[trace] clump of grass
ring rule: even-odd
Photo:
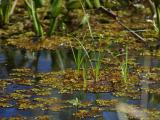
[[[79,44],[80,49],[78,49],[78,54],[76,55],[71,44],[70,42],[70,44],[72,51],[75,62],[77,66],[77,69],[80,69],[84,61],[84,59],[87,59],[88,60],[88,64],[89,62],[91,67],[93,70],[93,67],[89,53],[83,44],[83,42],[82,42],[85,38],[85,34],[83,38],[81,42],[78,38],[77,38],[73,36],[72,36]]]
[[[121,73],[122,79],[124,83],[127,83],[128,79],[128,71],[129,73],[128,68],[128,48],[126,45],[125,52],[125,59],[122,63],[120,67],[121,69]]]
[[[38,7],[43,4],[40,2],[41,0],[38,0],[39,2],[37,2],[33,0],[25,0],[25,3],[27,7],[28,11],[29,14],[33,22],[34,27],[36,32],[36,36],[41,37],[43,37],[44,34],[43,29],[41,25],[40,21],[38,17],[37,11],[37,7]]]
[[[95,64],[95,80],[96,82],[99,81],[100,70],[101,66],[102,58],[102,54],[103,53],[99,52],[96,54],[95,52],[95,61],[96,59]]]
[[[75,53],[72,48],[73,58],[74,56],[74,61],[75,61],[78,72],[79,72],[79,71],[81,68],[85,55],[82,49],[79,49],[77,50],[77,54],[75,54]]]
[[[3,24],[8,24],[9,22],[10,15],[12,14],[15,6],[15,4],[18,2],[15,0],[16,1],[12,0],[0,0],[0,24],[5,25]]]
[[[81,68],[85,58],[87,55],[89,58],[89,55],[83,44],[79,39],[75,37],[75,38],[78,42],[80,46],[77,50],[77,53],[76,53],[71,44],[70,42],[70,44],[74,59],[76,66],[76,67],[78,71],[79,72]],[[84,37],[85,37],[84,35],[83,39],[84,41]]]

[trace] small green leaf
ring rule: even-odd
[[[87,14],[85,14],[82,19],[82,20],[80,24],[83,25],[87,24],[89,20],[89,15]]]

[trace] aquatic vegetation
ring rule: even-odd
[[[94,40],[93,35],[93,34],[89,20],[89,16],[86,12],[86,11],[82,2],[80,0],[83,11],[84,15],[82,20],[81,23],[83,26],[86,22],[87,23],[90,34],[90,35],[92,39],[93,40]]]
[[[52,0],[51,3],[51,13],[52,17],[50,21],[52,22],[50,22],[51,26],[50,29],[48,33],[49,36],[53,35],[53,33],[54,33],[56,29],[58,24],[58,18],[59,20],[58,16],[59,18],[61,14],[63,9],[64,1],[62,0]]]
[[[128,65],[128,48],[126,45],[125,54],[125,59],[122,63],[120,68],[121,68],[122,79],[124,83],[127,83],[128,79],[128,72],[129,74]]]
[[[39,96],[46,96],[51,95],[51,93],[52,89],[50,88],[42,88],[44,89],[38,88],[33,88],[32,90],[31,88],[31,93],[32,91],[34,95],[35,94]]]
[[[57,104],[52,106],[48,109],[55,112],[61,111],[66,108],[68,108],[68,106],[63,105],[59,105]]]
[[[80,102],[78,98],[74,98],[76,99],[68,100],[68,103],[72,104],[73,106],[78,107],[80,104],[81,106],[81,100]]]
[[[87,63],[83,63],[82,67],[83,66],[82,70],[83,68],[83,89],[84,91],[87,90],[87,76],[88,78],[87,72],[88,68]]]
[[[43,109],[44,108],[44,104],[36,104],[32,102],[28,99],[21,99],[23,100],[18,100],[17,103],[18,108],[23,110],[26,109],[33,109],[42,108]]]
[[[79,71],[82,65],[85,56],[82,49],[79,49],[77,50],[77,54],[75,55],[75,53],[72,48],[73,57],[74,57],[75,63],[76,63],[77,69]],[[77,56],[76,56],[77,55]]]
[[[43,49],[50,50],[54,50],[64,46],[69,46],[69,44],[71,40],[71,38],[66,36],[64,37],[56,36],[49,38],[44,39],[46,40],[41,41],[36,44],[33,44],[32,37],[30,36],[31,37],[27,36],[29,37],[23,37],[23,39],[21,39],[21,37],[17,39],[18,38],[14,38],[8,39],[8,41],[7,45],[16,46],[18,48],[24,48],[32,51],[43,50]]]
[[[156,11],[155,9],[156,13],[156,22],[155,20],[157,30],[160,35],[160,5],[159,1],[155,0],[153,0],[155,7]]]
[[[8,0],[1,0],[0,3],[0,24],[5,25],[3,24],[8,24],[9,23],[9,19],[14,9],[15,5],[17,1],[18,0],[13,1],[15,0],[6,1]]]
[[[45,116],[40,116],[33,118],[36,120],[50,120],[50,116],[44,115]],[[53,118],[53,120],[54,120],[54,119]]]
[[[10,16],[12,22],[0,28],[0,43],[2,43],[0,49],[0,78],[2,73],[0,88],[0,105],[2,117],[6,111],[15,110],[14,116],[23,116],[21,117],[8,117],[5,119],[34,119],[45,120],[61,117],[70,117],[67,119],[107,119],[106,114],[116,114],[120,112],[130,119],[137,119],[135,110],[140,111],[148,116],[148,119],[159,119],[158,104],[159,106],[159,76],[160,69],[154,65],[160,62],[152,56],[148,61],[152,66],[142,67],[146,61],[141,60],[142,55],[160,54],[160,50],[155,50],[158,33],[153,28],[151,23],[146,22],[146,11],[134,14],[125,6],[125,11],[122,7],[123,1],[85,0],[53,0],[44,2],[44,0],[25,0],[16,3],[15,15]],[[142,109],[140,101],[143,101],[142,92],[144,92],[148,98],[147,101],[148,104],[147,109]],[[122,100],[130,104],[125,107],[134,111],[122,111],[125,109],[118,109],[118,105],[120,105]],[[35,113],[33,116],[27,116],[29,111]],[[99,7],[104,10],[106,14],[98,10]],[[144,81],[148,87],[143,89]],[[51,72],[42,72],[41,67],[45,70]],[[138,40],[137,37],[145,41],[145,43]],[[28,8],[28,14],[27,12],[24,5]],[[33,20],[29,21],[29,16]],[[152,106],[155,110],[150,109]],[[3,78],[4,71],[6,73]],[[145,82],[143,78],[147,78]],[[127,5],[131,3],[124,3]],[[112,10],[107,9],[106,6]],[[33,41],[38,40],[37,43]],[[30,69],[22,67],[29,67]]]
[[[12,105],[7,102],[9,101],[0,101],[0,107],[3,108],[12,107]]]
[[[17,91],[18,92],[11,93],[10,96],[11,98],[16,100],[21,99],[30,98],[31,96],[32,95],[23,94]]]
[[[8,97],[0,100],[1,107],[13,107],[13,105],[12,104],[8,104],[8,100],[10,99],[15,100],[15,105],[16,105],[18,109],[26,110],[33,109],[33,110],[40,109],[44,111],[46,110],[50,110],[54,112],[57,112],[75,107],[77,112],[73,113],[73,114],[76,118],[80,118],[97,117],[101,116],[103,110],[108,111],[115,111],[115,109],[113,109],[119,102],[118,100],[114,99],[109,100],[99,99],[95,100],[96,104],[91,101],[81,101],[81,100],[77,98],[68,100],[62,100],[57,97],[50,97],[51,93],[54,88],[58,89],[59,93],[57,94],[67,93],[71,94],[75,91],[82,91],[84,90],[83,81],[83,70],[77,71],[75,71],[71,69],[65,71],[65,73],[61,71],[56,72],[44,73],[37,74],[37,76],[41,78],[37,85],[31,84],[32,87],[30,89],[20,90],[16,90],[8,95],[6,96]],[[139,79],[137,78],[136,78],[132,75],[130,78],[131,82],[129,83],[127,87],[120,82],[120,75],[121,73],[120,68],[118,72],[117,68],[107,69],[111,71],[100,71],[102,72],[100,76],[99,77],[99,81],[97,81],[95,85],[93,81],[91,78],[94,78],[94,76],[91,69],[87,70],[88,77],[87,84],[87,92],[93,92],[97,93],[104,92],[111,92],[116,96],[121,96],[128,97],[134,99],[139,99],[140,97],[140,88],[139,90],[135,87],[137,84],[136,80],[132,82],[132,79]],[[27,76],[30,71],[33,75],[37,73],[33,73],[30,69],[14,69],[13,72],[14,73],[20,74],[22,71],[22,75],[17,76],[16,74],[11,74],[12,83],[17,84],[18,84],[14,78],[15,77],[19,79],[22,77],[23,78]],[[160,69],[156,68],[155,69],[151,69],[152,72],[156,72]],[[144,70],[144,69],[140,68],[138,69],[139,73],[138,74]],[[118,73],[119,75],[116,79],[116,76],[114,76]],[[9,80],[5,82],[10,82],[10,80]],[[26,75],[23,73],[27,73]],[[112,73],[115,72],[115,74]],[[149,92],[152,93],[154,92]],[[103,109],[100,108],[102,107]]]
[[[7,87],[7,85],[11,84],[8,82],[10,80],[5,80],[7,81],[3,80],[0,79],[1,84],[0,85],[0,89],[2,90]]]
[[[159,89],[160,90],[159,88],[143,88],[143,90],[144,90],[148,93],[160,95]]]
[[[93,118],[99,117],[102,110],[101,108],[95,107],[91,107],[90,110],[79,110],[75,113],[74,114],[75,117],[77,118],[84,119],[82,118],[86,118],[95,117]]]
[[[97,101],[96,99],[96,104],[100,106],[101,106],[105,107],[103,106],[107,107],[111,107],[112,106],[113,107],[117,105],[119,103],[118,100],[114,99],[110,100],[104,100],[98,99]]]
[[[130,98],[135,99],[140,99],[140,94],[141,96],[140,89],[137,88],[137,89],[134,87],[133,86],[127,87],[124,85],[122,88],[118,88],[118,90],[112,93],[116,96],[120,96],[123,97],[121,96]]]
[[[27,118],[26,117],[18,116],[17,117],[5,118],[0,118],[3,120],[27,120]]]
[[[95,78],[96,80],[95,79],[96,82],[99,81],[100,70],[101,68],[102,57],[102,53],[98,52],[98,54],[97,56],[95,52]]]
[[[33,22],[34,27],[36,32],[36,36],[41,37],[42,37],[44,33],[43,34],[43,30],[39,19],[36,11],[37,8],[36,7],[37,2],[36,2],[32,0],[25,0],[25,3],[27,7],[28,11],[29,14]]]

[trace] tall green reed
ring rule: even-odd
[[[73,49],[72,50],[72,51],[74,59],[78,72],[80,71],[82,65],[85,55],[82,49],[78,48],[80,49],[77,49],[77,53],[76,55]]]
[[[100,52],[96,53],[94,53],[95,55],[95,78],[96,82],[99,81],[100,70],[101,68],[102,57],[102,53]]]
[[[41,37],[45,36],[44,35],[43,29],[40,22],[37,11],[37,8],[43,4],[40,2],[41,0],[38,0],[39,2],[37,2],[33,0],[25,0],[25,3],[27,7],[28,11],[29,14],[33,22],[34,28],[35,28],[36,36]]]
[[[129,73],[128,68],[128,46],[126,46],[125,51],[125,58],[122,62],[120,67],[121,69],[121,76],[124,83],[127,83],[128,79],[128,73],[129,75],[128,71]]]
[[[80,50],[79,48],[77,55],[75,53],[73,49],[71,44],[70,44],[74,58],[75,62],[77,66],[78,71],[80,72],[80,68],[82,68],[83,72],[82,70],[83,80],[83,89],[86,90],[87,84],[87,78],[88,76],[87,71],[89,70],[89,66],[91,68],[93,75],[94,73],[94,68],[91,58],[89,54],[89,50],[88,52],[87,50],[83,44],[82,41],[81,41],[77,38],[73,36],[71,36],[77,40],[81,48]],[[96,80],[96,79],[93,79],[95,84]],[[98,69],[98,63],[97,65],[97,71]],[[85,39],[85,37],[82,38]],[[98,74],[98,71],[97,72]]]
[[[86,57],[90,59],[90,57],[87,50],[85,48],[82,42],[84,40],[85,36],[84,35],[82,40],[81,42],[78,38],[74,37],[77,42],[78,40],[79,46],[79,48],[75,50],[77,50],[77,53],[76,53],[71,44],[70,42],[70,44],[72,52],[74,59],[78,72],[79,72],[82,67],[82,65],[84,61],[84,60]]]

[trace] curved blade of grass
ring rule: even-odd
[[[52,18],[51,21],[51,26],[48,33],[48,36],[52,36],[56,29],[58,24],[58,17],[54,17],[56,18]]]
[[[160,37],[160,7],[157,6],[156,9],[156,26],[158,30],[159,34]]]
[[[60,13],[61,15],[63,3],[63,0],[52,0],[51,7],[51,11],[52,17],[57,17]]]
[[[100,80],[99,79],[99,77],[101,65],[102,54],[99,52],[98,51],[98,56],[96,56],[96,62],[95,69],[95,73],[96,81]]]
[[[87,24],[89,29],[90,35],[92,39],[93,41],[94,39],[93,34],[90,23],[89,24],[89,20],[88,18]],[[88,14],[86,12],[84,6],[81,0],[80,0],[81,6],[85,16],[86,15]]]

